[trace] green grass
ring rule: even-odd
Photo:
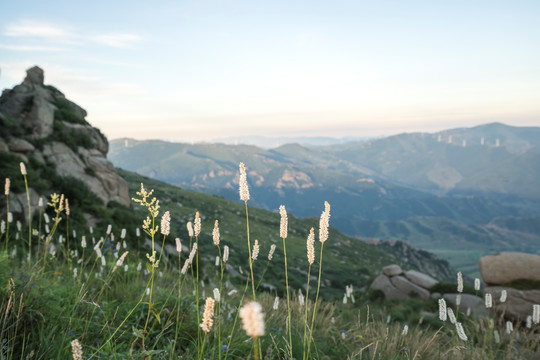
[[[11,227],[9,248],[4,248],[5,239],[0,237],[0,359],[66,359],[71,357],[71,341],[77,339],[82,345],[85,358],[98,359],[194,359],[288,359],[306,357],[313,359],[404,359],[415,358],[490,359],[523,358],[540,353],[533,329],[520,328],[517,323],[512,334],[503,334],[503,323],[496,319],[494,326],[500,333],[500,342],[494,343],[491,325],[460,316],[469,340],[459,340],[454,326],[436,319],[437,302],[414,299],[404,301],[386,300],[365,291],[370,279],[385,265],[396,262],[407,269],[405,263],[377,248],[347,237],[332,229],[324,248],[321,295],[314,321],[310,356],[305,353],[304,319],[306,305],[310,320],[314,305],[316,279],[312,280],[305,304],[300,303],[298,292],[307,283],[306,237],[311,227],[318,228],[318,219],[299,219],[289,216],[287,256],[291,300],[289,310],[285,298],[283,256],[280,240],[280,214],[249,208],[250,240],[258,239],[262,246],[258,261],[254,261],[254,276],[268,287],[258,289],[256,295],[265,315],[265,336],[250,340],[236,320],[237,312],[252,291],[243,296],[248,273],[244,203],[232,203],[216,196],[193,193],[126,172],[120,172],[129,182],[132,196],[141,189],[139,181],[144,181],[146,189],[156,188],[153,196],[160,200],[160,214],[156,218],[156,226],[167,209],[171,214],[171,234],[164,238],[158,231],[154,237],[160,263],[153,270],[148,259],[149,248],[142,245],[149,235],[135,236],[134,225],[140,226],[148,213],[146,207],[134,206],[133,210],[115,204],[103,209],[105,215],[113,213],[119,224],[130,223],[126,238],[120,238],[122,228],[114,223],[110,234],[105,231],[107,220],[93,230],[76,223],[69,225],[78,234],[71,236],[70,252],[60,237],[66,238],[66,218],[56,204],[54,208],[61,220],[56,231],[45,235],[43,222],[34,222],[32,261],[27,261],[25,227],[19,232]],[[198,238],[199,259],[184,276],[179,270],[188,255],[184,252],[179,265],[177,253],[160,253],[162,241],[174,249],[174,238],[179,236],[186,247],[195,240],[187,235],[186,223],[194,220],[194,210],[201,214],[202,230]],[[206,335],[201,333],[199,324],[205,297],[212,296],[213,289],[222,287],[220,306],[222,316],[215,316],[213,329]],[[221,238],[220,247],[230,246],[229,266],[221,279],[220,268],[214,261],[220,253],[212,240],[214,219],[219,219]],[[271,262],[265,260],[268,250],[274,241],[278,246]],[[354,284],[355,292],[343,302],[345,286]],[[118,255],[129,251],[124,263],[117,268]],[[279,310],[272,310],[275,295],[281,297]],[[71,212],[82,211],[83,205],[74,202]],[[99,259],[93,246],[97,243],[105,260]],[[82,248],[81,237],[86,236],[87,247]],[[287,314],[290,310],[291,327],[287,328]],[[410,330],[402,335],[405,324]],[[315,254],[321,248],[317,240]],[[317,257],[313,267],[319,268]]]

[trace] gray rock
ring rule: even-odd
[[[35,148],[32,144],[27,141],[23,139],[17,138],[11,138],[8,144],[9,150],[13,152],[28,153],[32,152],[36,149]]]
[[[10,212],[12,212],[15,218],[21,219],[24,223],[28,217],[28,200],[25,192],[22,193],[10,193]],[[38,205],[40,196],[33,188],[29,188],[29,193],[31,210],[33,217],[39,210]],[[2,217],[5,218],[5,209],[2,209]]]
[[[370,288],[374,290],[379,290],[383,292],[386,298],[390,298],[407,299],[408,295],[404,293],[399,290],[392,284],[387,276],[383,275],[379,275],[371,284]]]
[[[430,292],[425,289],[419,286],[414,284],[408,280],[403,276],[394,276],[390,278],[390,282],[400,291],[408,296],[412,294],[416,294],[422,299],[426,299],[426,300],[430,298]]]
[[[409,270],[404,273],[404,274],[407,279],[413,283],[426,289],[429,289],[438,283],[439,282],[430,276],[420,272],[413,270]]]
[[[42,69],[37,66],[35,66],[27,70],[27,75],[23,82],[24,84],[39,85],[43,85],[44,81],[44,73]]]
[[[519,279],[540,281],[540,256],[531,254],[515,252],[503,252],[497,255],[482,257],[479,261],[479,267],[484,282],[489,285],[500,285]]]
[[[393,264],[391,265],[385,266],[382,270],[383,274],[387,276],[394,276],[402,274],[403,272],[399,265]]]
[[[528,315],[532,315],[533,304],[540,304],[540,289],[536,290],[519,290],[511,288],[501,287],[486,287],[483,293],[492,293],[493,305],[496,312],[508,319],[516,321],[524,321]],[[500,299],[501,293],[504,288],[507,292],[507,298],[505,302],[501,304]]]
[[[469,308],[471,311],[471,316],[476,319],[487,317],[487,311],[484,305],[484,299],[480,297],[469,294],[461,294],[461,300],[459,308],[460,312],[466,313]],[[457,306],[457,293],[452,293],[450,294],[445,294],[442,296],[452,304],[455,310]]]

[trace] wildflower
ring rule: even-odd
[[[69,202],[67,198],[65,200],[65,212],[68,217],[70,214]]]
[[[20,171],[23,176],[26,176],[27,174],[26,168],[24,163],[22,162],[20,162]]]
[[[13,221],[13,216],[12,212],[8,212],[7,215],[7,221],[8,223],[12,223]]]
[[[176,252],[177,250],[178,254],[180,254],[182,250],[181,242],[179,238],[177,238],[175,239],[176,245]]]
[[[247,178],[244,163],[240,163],[239,166],[240,171],[239,188],[240,199],[246,203],[250,198],[250,196],[247,182]]]
[[[455,324],[458,336],[461,340],[465,341],[469,340],[468,339],[465,333],[463,328],[462,323],[458,322],[455,323]]]
[[[459,272],[457,274],[457,289],[458,293],[462,293],[463,291],[463,281],[462,274],[463,273]]]
[[[39,208],[43,207],[44,203],[43,204],[43,200],[44,202],[43,197],[40,197],[38,201],[38,207],[41,207]]]
[[[106,234],[109,235],[110,235],[110,234],[112,230],[112,226],[110,223],[107,227]]]
[[[532,316],[530,315],[528,315],[526,319],[526,327],[530,329],[531,327],[532,329]]]
[[[223,261],[225,264],[228,260],[229,256],[229,248],[226,244],[224,247],[223,257]]]
[[[80,343],[76,338],[75,340],[71,341],[72,350],[73,360],[82,360],[83,353],[82,351],[82,347]]]
[[[219,266],[220,262],[219,260],[220,260],[219,256],[216,256],[215,259],[215,265],[216,267]]]
[[[104,256],[101,256],[101,262],[102,266],[106,266],[106,260]]]
[[[279,304],[279,297],[276,296],[274,300],[273,306],[273,310],[278,310]]]
[[[271,261],[276,248],[276,245],[274,244],[272,244],[269,251],[268,256],[268,260]]]
[[[256,302],[252,301],[245,304],[239,311],[239,315],[242,320],[243,324],[243,328],[248,336],[255,338],[264,335],[264,316],[262,313],[262,309],[261,305]]]
[[[197,251],[197,243],[194,243],[192,247],[192,249],[189,255],[189,259],[187,259],[191,262],[189,263],[192,263],[195,255]]]
[[[123,239],[125,238],[126,234],[126,230],[124,227],[121,232],[121,234],[120,238]]]
[[[330,205],[329,203],[325,201],[325,209],[321,215],[320,219],[319,228],[319,239],[321,243],[324,243],[328,238],[329,219],[330,217]]]
[[[507,297],[507,290],[503,289],[501,292],[500,302],[503,303],[506,301]]]
[[[308,236],[307,241],[307,257],[309,265],[312,265],[314,261],[315,256],[314,253],[314,240],[315,242],[314,228],[312,227]]]
[[[142,264],[140,261],[137,266],[136,270],[139,272],[142,270]]]
[[[479,291],[480,289],[480,279],[476,278],[475,277],[474,283],[474,287],[475,291]]]
[[[280,237],[283,239],[287,238],[287,234],[288,220],[286,210],[284,205],[281,205],[279,209],[280,211],[281,218],[280,223]]]
[[[7,178],[5,180],[5,195],[8,196],[10,191],[10,180],[11,179]]]
[[[538,304],[534,304],[533,307],[533,311],[532,320],[534,324],[536,324],[540,323],[540,305]]]
[[[204,308],[203,318],[201,323],[200,326],[207,335],[211,328],[213,323],[213,319],[212,319],[214,312],[214,301],[211,297],[207,297],[209,298],[206,298],[205,309]]]
[[[213,231],[213,241],[216,246],[219,246],[220,240],[219,224],[218,220],[215,220],[215,223]]]
[[[442,321],[446,321],[447,319],[447,308],[446,301],[443,299],[439,299],[438,304],[439,302],[439,319]]]
[[[127,248],[127,244],[125,240],[122,242],[122,246],[125,250]]]
[[[188,222],[187,225],[188,234],[191,239],[194,235],[193,228],[193,226],[191,222]]]
[[[492,308],[493,306],[492,297],[491,293],[486,293],[485,296],[485,307],[488,308]]]
[[[406,336],[408,333],[408,325],[405,325],[402,331],[402,336]]]
[[[511,321],[507,321],[506,324],[506,332],[507,334],[511,334],[512,333],[514,329],[513,328],[513,323]]]
[[[74,268],[73,271],[73,277],[76,278],[77,276],[77,268]]]
[[[300,289],[298,296],[298,298],[300,306],[304,306],[304,304],[305,300],[301,290]]]
[[[452,309],[451,308],[447,308],[447,313],[449,321],[453,324],[456,324],[456,318],[454,313]]]
[[[220,293],[218,288],[214,288],[213,292],[214,300],[217,302],[221,301],[220,300]]]
[[[161,221],[161,234],[165,235],[165,236],[169,235],[170,229],[170,213],[171,212],[167,211],[163,214]]]
[[[259,253],[259,244],[258,240],[255,240],[255,241],[252,252],[252,260],[256,261]]]
[[[235,289],[233,289],[229,291],[227,295],[230,296],[231,296],[237,293],[237,290]]]
[[[140,237],[141,233],[140,235],[140,228],[137,227],[136,230],[136,236],[139,237]]]
[[[200,216],[198,211],[197,211],[195,216],[194,225],[194,233],[195,237],[198,237],[200,233],[201,229],[201,221]]]
[[[122,254],[122,255],[117,261],[115,267],[113,269],[113,273],[117,267],[121,267],[127,255],[128,255],[128,251],[127,251]]]
[[[0,234],[4,234],[6,230],[6,224],[4,220],[1,220],[0,225]]]

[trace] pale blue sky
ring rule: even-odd
[[[0,16],[0,88],[4,89],[21,82],[27,68],[37,64],[45,70],[45,82],[55,86],[88,111],[88,119],[111,139],[123,136],[188,141],[196,141],[235,135],[303,136],[368,136],[410,131],[427,131],[499,121],[516,125],[540,125],[540,1],[233,1],[92,1],[21,1],[3,4]]]

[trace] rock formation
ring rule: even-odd
[[[496,255],[483,257],[479,261],[479,266],[483,281],[489,285],[484,289],[484,293],[488,293],[492,294],[494,310],[509,320],[522,321],[532,314],[533,304],[540,304],[540,256],[532,254],[513,252],[504,252]],[[505,301],[501,300],[502,290],[506,290],[507,295]]]
[[[540,255],[515,252],[503,252],[495,255],[483,257],[479,261],[479,266],[482,277],[485,283],[489,285],[496,285],[505,284],[517,280],[527,280],[540,281]]]
[[[108,150],[108,142],[104,135],[85,120],[87,112],[76,104],[70,101],[57,89],[44,83],[44,72],[38,66],[27,70],[27,75],[23,82],[12,89],[4,90],[0,99],[0,152],[7,152],[18,157],[28,168],[30,160],[45,167],[54,167],[56,174],[62,177],[71,176],[81,181],[106,204],[115,201],[127,206],[130,202],[127,182],[117,174],[112,164],[106,158]],[[14,202],[13,212],[23,212],[26,201],[26,197],[17,209],[17,201]],[[37,194],[32,190],[32,198],[38,198]],[[13,199],[17,199],[17,194],[13,194]]]
[[[429,289],[439,282],[438,281],[423,273],[413,270],[409,270],[405,272],[396,264],[386,266],[382,270],[382,274],[377,277],[369,287],[374,290],[379,290],[383,292],[386,298],[391,298],[406,299],[412,297],[418,297],[425,300],[430,299],[430,294]]]

